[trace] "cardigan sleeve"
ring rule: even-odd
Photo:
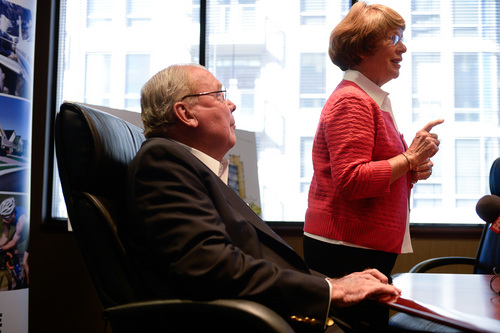
[[[328,150],[331,175],[334,186],[344,196],[350,199],[357,199],[387,195],[390,190],[391,167],[387,159],[393,156],[386,156],[382,159],[374,159],[374,152],[380,143],[380,138],[384,133],[383,129],[385,120],[381,111],[373,100],[367,96],[351,92],[331,101],[325,105],[322,116],[322,123],[326,148]]]

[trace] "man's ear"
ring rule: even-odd
[[[188,104],[183,102],[177,102],[174,106],[173,110],[178,120],[179,121],[187,126],[192,127],[197,127],[198,125],[198,120],[196,116],[196,113],[191,111],[189,108]]]

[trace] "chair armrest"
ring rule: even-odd
[[[261,304],[245,300],[224,299],[207,302],[171,299],[169,300],[157,300],[134,302],[105,309],[102,316],[110,322],[113,332],[195,332],[200,331],[231,332],[288,333],[295,332],[284,319],[271,309]]]
[[[408,273],[423,273],[433,268],[442,266],[459,264],[474,265],[476,260],[475,258],[469,257],[440,257],[436,258],[432,258],[421,262],[413,267]]]

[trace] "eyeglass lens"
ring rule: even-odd
[[[222,102],[226,102],[227,98],[227,92],[225,90],[215,93],[215,95],[216,99]]]
[[[397,43],[401,40],[402,42],[402,37],[398,36],[400,35],[395,34],[389,37],[389,38],[392,44],[394,45],[399,44]]]

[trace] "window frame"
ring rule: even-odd
[[[59,39],[58,34],[61,0],[51,0],[50,31],[48,54],[47,96],[46,105],[47,109],[46,118],[47,130],[45,149],[49,153],[45,154],[44,171],[44,218],[42,218],[42,226],[44,230],[67,231],[67,219],[53,218],[51,213],[52,207],[52,183],[55,176],[53,170],[54,169],[55,155],[53,143],[52,124],[59,106],[56,103],[56,95],[58,59]],[[455,236],[466,237],[475,237],[479,231],[483,229],[483,224],[440,224],[412,223],[411,228],[413,233],[440,238],[442,237],[446,238]],[[199,56],[199,63],[205,66],[206,58],[206,24],[207,0],[200,0],[200,33]],[[278,230],[286,234],[302,234],[303,222],[297,221],[266,221],[273,229]],[[357,2],[353,0],[351,4]]]

